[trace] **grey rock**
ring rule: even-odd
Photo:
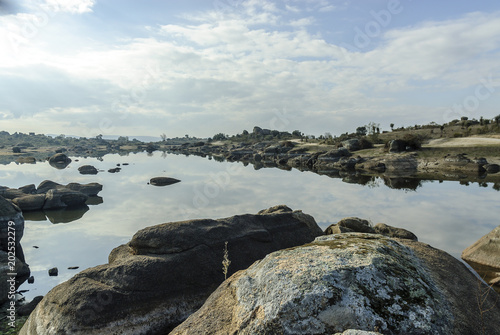
[[[45,194],[31,194],[27,195],[25,194],[24,196],[17,198],[13,199],[13,203],[17,205],[22,211],[29,211],[40,210],[44,207],[45,199],[46,198]]]
[[[349,218],[344,218],[335,224],[331,225],[326,229],[325,233],[326,235],[341,232],[359,232],[375,234],[375,230],[371,227],[370,223],[366,220],[355,217],[347,217]]]
[[[4,197],[6,199],[12,199],[26,195],[23,191],[19,189],[7,188],[4,188],[0,189],[0,196]]]
[[[85,270],[51,290],[39,304],[22,329],[21,334],[107,334],[112,333],[149,334],[165,334],[199,308],[210,294],[224,279],[222,264],[224,246],[227,241],[230,261],[229,275],[247,267],[270,252],[310,242],[322,233],[312,217],[299,211],[289,212],[271,211],[270,214],[253,215],[247,214],[216,220],[196,220],[168,223],[143,229],[136,233],[130,242],[113,250],[108,258],[110,263]]]
[[[78,171],[81,173],[79,174],[89,175],[87,174],[94,175],[98,173],[98,169],[91,165],[83,165],[78,168]]]
[[[34,184],[30,184],[28,185],[24,185],[26,186],[19,187],[19,190],[26,194],[36,194],[36,186]]]
[[[64,186],[58,183],[48,180],[44,180],[38,185],[37,190],[36,192],[39,194],[44,194],[48,192],[48,191],[52,189],[56,189]]]
[[[156,186],[165,186],[173,184],[180,182],[180,180],[174,178],[166,177],[155,177],[150,179],[150,184]]]
[[[68,189],[82,193],[88,196],[95,196],[101,191],[103,187],[101,184],[97,183],[80,184],[78,183],[70,183],[65,186],[64,187]]]
[[[375,232],[375,233],[390,237],[405,239],[409,239],[411,240],[418,241],[418,239],[416,235],[411,232],[407,230],[402,228],[398,228],[387,225],[383,223],[377,223],[373,228]]]
[[[44,209],[72,208],[84,206],[88,196],[78,191],[62,188],[49,190],[45,195],[45,202],[43,208]]]
[[[345,148],[350,151],[356,151],[361,149],[360,141],[357,139],[351,139],[341,142],[344,148]]]
[[[494,292],[484,301],[493,309],[482,315],[473,308],[478,290],[489,290],[486,285],[481,286],[473,274],[460,262],[444,252],[421,243],[409,240],[395,240],[380,235],[356,233],[319,237],[312,243],[303,246],[275,252],[243,271],[237,273],[227,280],[210,296],[202,307],[171,332],[171,335],[226,334],[306,334],[329,335],[350,330],[346,334],[366,334],[376,329],[378,333],[390,335],[439,334],[496,334],[500,319],[500,306],[494,304],[497,297]]]

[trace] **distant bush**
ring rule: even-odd
[[[19,147],[13,147],[12,150],[13,153],[21,153],[21,148]]]
[[[453,136],[455,138],[463,137],[463,134],[461,133],[454,133]]]

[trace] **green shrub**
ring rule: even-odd
[[[463,134],[461,133],[454,133],[453,136],[455,138],[463,137]]]

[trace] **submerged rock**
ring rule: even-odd
[[[222,284],[207,300],[203,306],[183,323],[172,331],[171,335],[190,334],[316,334],[327,335],[348,331],[344,334],[363,334],[375,330],[383,334],[483,334],[494,334],[500,321],[500,307],[495,305],[495,292],[487,297],[485,302],[491,310],[481,315],[480,310],[474,308],[477,294],[489,288],[480,285],[472,273],[460,262],[444,252],[415,241],[391,239],[380,235],[356,233],[318,237],[314,242],[303,246],[272,253],[246,270],[238,272]]]
[[[271,252],[309,242],[323,233],[312,217],[299,211],[272,211],[268,214],[254,215],[246,214],[218,220],[194,220],[168,223],[143,229],[136,233],[130,242],[113,250],[108,258],[110,263],[85,270],[51,290],[39,304],[22,329],[21,334],[105,334],[116,333],[145,334],[166,334],[200,307],[206,299],[224,279],[222,263],[226,241],[230,260],[229,275],[239,270],[244,269]]]

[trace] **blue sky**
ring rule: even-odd
[[[99,134],[133,136],[143,135],[176,137],[186,134],[204,137],[220,133],[234,134],[256,126],[290,131],[298,129],[307,134],[343,133],[373,121],[388,129],[390,123],[403,126],[433,122],[443,123],[462,116],[491,118],[500,113],[500,3],[493,1],[374,0],[370,1],[298,0],[265,1],[259,0],[160,1],[92,0],[2,0],[0,4],[0,130],[73,135],[92,137]]]

